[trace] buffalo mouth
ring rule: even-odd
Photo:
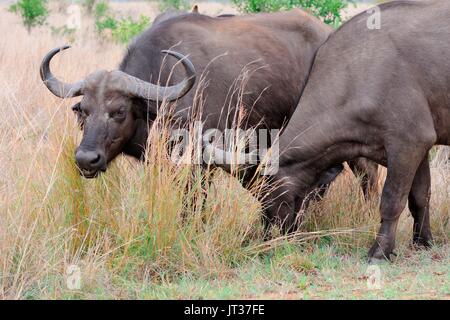
[[[98,177],[101,173],[106,171],[106,169],[96,170],[98,169],[89,170],[83,169],[79,169],[80,175],[84,178],[89,179],[93,179]]]

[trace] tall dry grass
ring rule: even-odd
[[[65,272],[68,266],[74,264],[82,268],[85,289],[108,286],[114,275],[129,273],[134,277],[172,278],[178,274],[189,273],[206,276],[224,273],[247,256],[242,249],[247,245],[259,240],[259,206],[249,195],[245,196],[232,177],[217,174],[218,183],[211,186],[203,206],[204,193],[201,181],[204,177],[198,173],[192,178],[193,167],[175,165],[166,154],[167,135],[159,131],[150,136],[147,163],[141,163],[125,158],[119,158],[105,174],[95,181],[88,181],[80,177],[73,160],[74,151],[80,140],[80,134],[70,107],[75,101],[64,101],[52,97],[40,81],[38,74],[40,60],[49,49],[61,45],[62,39],[53,36],[43,28],[28,35],[11,14],[2,12],[1,28],[12,30],[1,39],[0,74],[0,103],[4,116],[0,128],[1,145],[0,276],[0,298],[46,297],[61,297],[65,289]],[[68,53],[56,58],[52,65],[58,76],[71,81],[78,79],[99,68],[113,69],[119,62],[123,49],[106,43],[100,43],[87,35]]]
[[[165,144],[168,132],[154,131],[149,140],[147,162],[142,163],[120,156],[104,175],[95,180],[82,180],[74,164],[73,153],[80,139],[80,133],[70,107],[76,101],[64,101],[53,97],[41,83],[38,73],[41,58],[51,48],[61,45],[64,41],[43,28],[28,34],[15,16],[1,11],[0,30],[7,30],[0,39],[0,109],[3,116],[0,121],[0,298],[64,298],[67,293],[65,274],[69,265],[79,265],[83,274],[83,297],[96,297],[97,288],[107,289],[109,297],[119,298],[133,295],[123,290],[125,280],[134,278],[144,282],[166,283],[184,273],[199,277],[221,277],[230,275],[237,266],[286,241],[315,241],[326,236],[338,239],[343,248],[367,247],[378,225],[377,200],[365,204],[357,180],[348,173],[339,178],[323,201],[312,206],[305,218],[301,236],[263,243],[259,204],[239,185],[234,177],[218,172],[206,171],[215,182],[208,187],[206,200],[202,187],[203,176],[193,167],[176,165],[167,157]],[[86,36],[74,48],[55,58],[51,65],[58,76],[69,81],[80,79],[97,68],[114,69],[124,49]],[[433,167],[432,224],[437,243],[448,243],[450,199],[448,161],[434,160]],[[411,235],[412,219],[405,214],[400,225],[399,235],[405,243]]]

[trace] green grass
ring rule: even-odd
[[[382,289],[372,290],[367,287],[367,265],[364,260],[365,250],[357,250],[352,254],[343,255],[331,246],[310,245],[298,247],[286,245],[242,265],[226,274],[215,277],[200,277],[190,274],[180,275],[173,279],[167,279],[163,271],[156,282],[152,277],[135,278],[126,273],[112,277],[109,283],[86,284],[80,292],[62,291],[61,299],[105,299],[120,298],[143,299],[297,299],[450,299],[450,259],[448,245],[438,246],[429,251],[416,251],[405,247],[400,249],[396,263],[385,263],[380,265],[382,276]],[[31,290],[24,293],[24,298],[38,298]],[[48,289],[55,285],[55,279],[47,281]],[[107,274],[98,276],[108,278]]]

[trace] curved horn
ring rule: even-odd
[[[186,77],[183,81],[175,85],[166,87],[155,85],[119,71],[114,71],[120,74],[120,78],[124,79],[124,81],[121,85],[121,91],[130,95],[153,101],[163,101],[164,99],[169,102],[179,99],[188,93],[194,85],[196,80],[196,73],[195,68],[191,61],[185,56],[177,52],[167,50],[161,51],[180,60],[185,69]]]
[[[78,83],[70,84],[64,83],[56,78],[52,73],[50,69],[50,61],[56,54],[71,47],[65,44],[65,46],[52,49],[43,59],[40,68],[40,75],[42,80],[48,89],[55,95],[61,98],[70,98],[82,95],[83,91],[84,81],[76,82]]]

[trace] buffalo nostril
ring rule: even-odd
[[[78,150],[76,153],[76,161],[79,168],[86,170],[99,170],[104,164],[104,158],[100,152],[92,151]]]
[[[101,157],[98,153],[90,162],[91,165],[95,165],[99,163],[101,159]]]

